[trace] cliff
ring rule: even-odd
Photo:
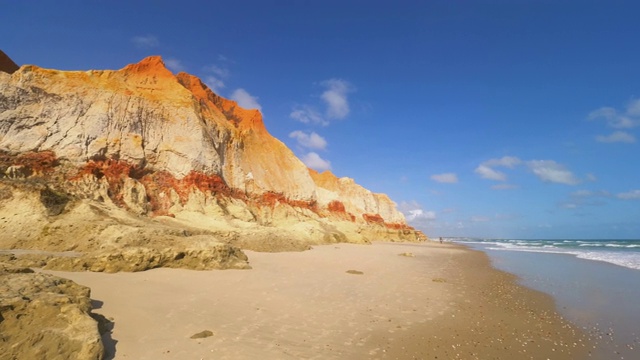
[[[425,236],[407,225],[403,216],[387,196],[370,192],[347,178],[340,179],[329,173],[319,174],[309,169],[281,142],[267,132],[259,111],[243,109],[235,102],[216,95],[196,77],[185,73],[173,74],[157,55],[117,70],[91,71],[56,71],[27,64],[11,71],[10,58],[0,73],[0,211],[2,215],[0,248],[34,248],[50,251],[76,250],[85,253],[125,247],[174,249],[176,245],[201,248],[209,241],[234,247],[271,251],[307,248],[311,244],[343,241],[366,242],[373,240],[419,240]],[[229,250],[220,261],[232,267],[243,267],[243,254]]]

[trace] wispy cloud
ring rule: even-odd
[[[296,139],[298,144],[301,146],[312,149],[323,150],[326,148],[327,144],[326,140],[321,136],[314,132],[308,133],[298,130],[297,130],[290,133],[288,137]]]
[[[441,174],[436,174],[431,176],[430,178],[435,181],[437,182],[444,183],[457,183],[458,181],[457,175],[454,173],[443,173]]]
[[[495,167],[500,166],[504,167],[513,168],[518,165],[522,163],[522,162],[519,158],[511,156],[504,156],[504,157],[497,159],[491,159],[483,163],[487,166]]]
[[[211,64],[203,67],[203,71],[205,75],[203,76],[203,80],[207,86],[215,92],[219,93],[225,86],[224,80],[230,77],[231,72],[227,67],[214,64]],[[223,56],[222,61],[219,54],[219,61],[228,62]]]
[[[491,220],[489,217],[483,216],[472,216],[470,220],[473,222],[487,222]]]
[[[498,181],[506,181],[507,177],[505,173],[495,170],[488,166],[481,164],[474,170],[476,174],[480,175],[483,178]]]
[[[171,70],[175,72],[181,72],[186,71],[186,67],[183,65],[181,61],[175,58],[165,58],[164,61],[165,65]]]
[[[499,184],[491,186],[491,189],[498,190],[507,190],[519,188],[518,187],[517,185],[510,184],[506,184],[502,183],[504,184]]]
[[[552,160],[532,160],[527,162],[528,168],[541,180],[547,182],[559,183],[569,185],[575,185],[579,183],[579,180],[564,166]]]
[[[257,102],[258,98],[251,95],[245,90],[241,88],[234,90],[230,98],[237,101],[240,106],[247,109],[254,109],[261,110],[261,105]]]
[[[628,129],[637,126],[637,122],[626,112],[620,113],[615,109],[610,107],[603,107],[593,111],[588,115],[588,120],[598,120],[602,119],[606,121],[608,126],[618,129]]]
[[[297,105],[290,114],[290,117],[293,119],[306,124],[314,124],[326,126],[330,123],[322,117],[323,116],[314,108],[308,105]]]
[[[328,119],[344,119],[349,114],[350,110],[347,94],[352,91],[352,86],[346,81],[334,78],[322,82],[322,85],[327,88],[321,96],[327,106],[326,115]]]
[[[222,78],[226,78],[231,75],[230,74],[230,70],[228,68],[219,66],[214,64],[211,64],[204,67],[204,70],[208,72],[212,73]]]
[[[640,98],[636,99],[634,99],[629,102],[626,109],[626,114],[630,116],[636,117],[640,117]]]
[[[321,158],[317,153],[313,152],[309,152],[301,158],[301,159],[306,166],[315,170],[320,171],[331,170],[331,162]]]
[[[338,120],[346,118],[350,112],[350,107],[348,94],[356,90],[348,81],[334,78],[320,82],[325,89],[320,97],[324,104],[324,111],[318,110],[321,106],[315,106],[304,104],[295,106],[290,114],[292,119],[308,124],[312,124],[326,126],[333,120]]]
[[[137,47],[143,49],[148,49],[157,47],[161,44],[160,43],[156,36],[150,35],[141,35],[137,36],[134,36],[131,40],[132,43]]]
[[[214,76],[213,76],[208,75],[203,78],[203,82],[215,93],[220,93],[220,92],[224,87],[225,89],[225,83],[221,80]]]
[[[505,156],[501,158],[491,159],[486,161],[482,163],[475,169],[475,173],[479,175],[483,178],[498,181],[506,181],[507,177],[505,173],[499,171],[494,169],[494,167],[502,167],[513,168],[518,165],[523,161],[516,157],[509,156]]]
[[[609,135],[600,135],[596,137],[596,141],[604,143],[615,143],[619,142],[626,143],[634,143],[636,140],[634,136],[628,132],[627,130],[640,126],[640,99],[632,99],[627,105],[624,110],[619,110],[612,107],[602,107],[589,113],[587,118],[592,121],[597,120],[604,120],[608,126],[615,129],[625,129],[626,131],[616,131]]]
[[[623,131],[616,131],[607,136],[602,135],[596,136],[596,141],[606,143],[622,142],[623,143],[632,143],[636,142],[636,138],[633,135]]]
[[[572,185],[578,184],[580,181],[575,175],[564,166],[552,160],[536,160],[524,161],[516,157],[506,156],[505,157],[488,160],[482,163],[474,170],[476,174],[483,178],[498,181],[506,181],[508,176],[504,173],[493,168],[498,167],[514,168],[520,165],[526,165],[527,168],[542,181]],[[517,186],[511,185],[504,184],[504,185],[493,186],[492,189],[499,190],[511,189]]]
[[[560,203],[560,207],[567,209],[574,209],[585,206],[600,206],[605,204],[604,199],[609,198],[613,196],[607,191],[602,190],[598,191],[586,190],[582,189],[571,193],[568,199]]]
[[[616,196],[617,198],[625,200],[640,200],[640,190],[633,190],[626,192],[622,193],[618,193]]]

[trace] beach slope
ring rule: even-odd
[[[111,321],[111,331],[103,336],[108,359],[257,359],[505,359],[579,359],[588,357],[588,342],[581,332],[556,314],[552,297],[520,286],[513,276],[493,269],[486,255],[457,245],[429,243],[376,243],[372,245],[339,244],[318,246],[310,251],[289,253],[268,253],[248,252],[252,270],[200,271],[165,268],[136,273],[49,272],[91,287],[95,311]]]

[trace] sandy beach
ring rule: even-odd
[[[493,269],[485,254],[456,245],[429,243],[376,243],[372,245],[339,244],[319,246],[304,252],[270,253],[247,252],[252,270],[197,271],[174,269],[158,269],[136,273],[99,273],[46,271],[91,287],[95,312],[112,321],[111,331],[105,338],[108,359],[508,359],[586,359],[591,345],[581,331],[558,316],[551,296],[516,285],[514,276]],[[213,336],[192,339],[191,335],[209,330]]]

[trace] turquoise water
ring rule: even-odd
[[[555,240],[477,239],[462,238],[464,239],[448,239],[488,253],[494,267],[517,275],[523,285],[552,295],[560,312],[568,319],[588,332],[595,340],[596,348],[592,349],[592,359],[640,359],[640,240],[618,240],[614,239],[598,240],[572,240],[559,239]]]

